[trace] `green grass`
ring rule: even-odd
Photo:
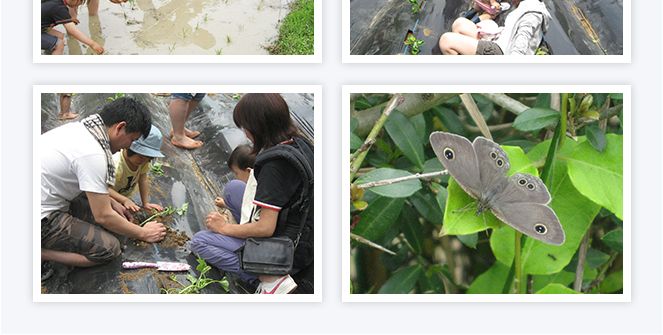
[[[279,30],[279,39],[266,49],[273,55],[312,55],[314,52],[314,0],[297,0],[290,4],[289,8],[290,12],[284,19],[282,25]]]

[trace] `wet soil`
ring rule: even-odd
[[[80,21],[78,28],[102,46],[109,55],[268,55],[266,48],[278,37],[278,30],[281,21],[287,13],[288,3],[292,0],[135,0],[133,4],[129,2],[117,4],[101,0],[98,16],[90,16],[86,5],[80,6],[78,17]],[[89,47],[68,35],[64,53],[73,55],[96,54]],[[59,25],[56,29],[64,31]]]

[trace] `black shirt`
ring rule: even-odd
[[[69,9],[64,0],[47,0],[41,3],[41,28],[42,32],[46,32],[57,25],[64,24],[70,22],[74,22],[70,14]]]

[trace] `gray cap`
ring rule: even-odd
[[[135,152],[144,156],[151,157],[164,157],[164,155],[160,152],[160,148],[162,143],[162,134],[157,127],[151,124],[151,129],[149,134],[147,138],[142,137],[135,141],[131,144],[130,149]]]

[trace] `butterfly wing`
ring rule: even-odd
[[[491,212],[498,218],[513,228],[530,237],[548,244],[557,245],[563,244],[565,240],[565,234],[557,216],[551,208],[543,204],[531,203],[506,203],[495,207],[491,207]]]
[[[440,132],[433,132],[430,136],[430,142],[432,147],[438,158],[450,174],[463,189],[471,196],[477,200],[481,196],[482,190],[479,170],[476,153],[472,144],[469,140],[464,137],[450,133]]]
[[[545,185],[541,179],[529,174],[517,173],[509,177],[503,189],[493,197],[492,205],[497,206],[504,203],[528,203],[547,204],[551,201],[551,196]]]
[[[482,188],[486,191],[487,195],[493,194],[492,190],[495,188],[499,189],[506,180],[506,176],[510,168],[509,158],[508,155],[498,144],[483,137],[478,137],[473,141],[473,146],[476,153],[478,164]]]

